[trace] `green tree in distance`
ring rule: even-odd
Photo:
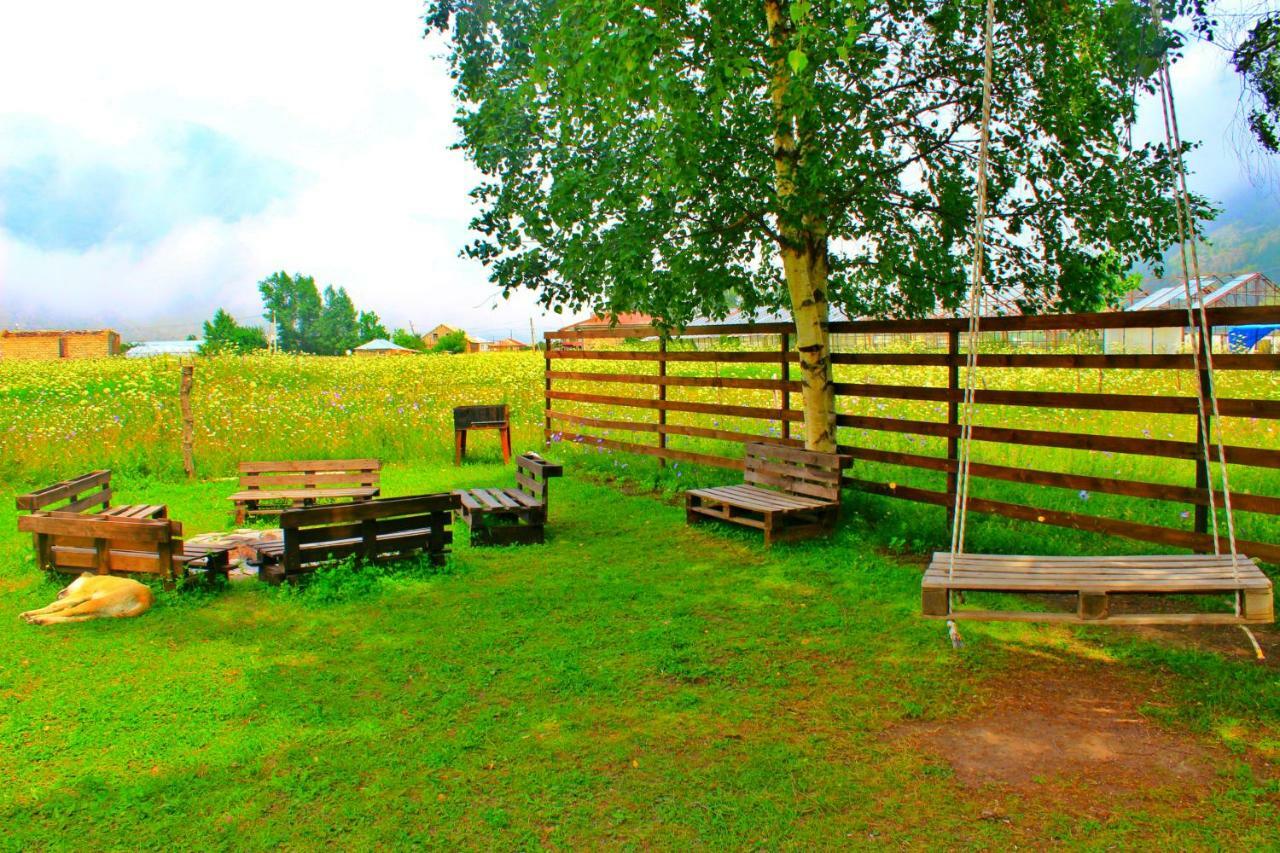
[[[390,339],[390,333],[374,311],[361,311],[358,318],[358,343],[363,344],[376,339]]]
[[[292,276],[283,271],[274,273],[258,284],[264,307],[263,318],[275,323],[279,331],[278,345],[283,351],[298,352],[315,352],[315,326],[321,315],[323,306],[314,278],[297,273]]]
[[[242,326],[227,312],[220,308],[215,313],[212,319],[203,323],[203,342],[198,349],[200,355],[229,354],[241,354],[267,348],[267,341],[262,328]]]
[[[483,236],[465,252],[486,264],[503,292],[534,288],[545,305],[610,314],[636,309],[676,327],[704,314],[722,318],[736,299],[745,310],[789,308],[795,318],[808,448],[829,450],[835,447],[834,397],[827,325],[832,304],[844,314],[911,317],[962,304],[972,246],[984,3],[980,0],[827,0],[660,0],[651,4],[620,0],[426,0],[427,29],[447,35],[464,149],[486,178],[474,192],[483,209],[472,225]],[[1176,51],[1181,41],[1167,22],[1154,22],[1147,0],[999,1],[996,35],[986,278],[991,287],[1017,294],[1024,310],[1093,308],[1122,286],[1119,281],[1136,261],[1156,265],[1175,233],[1167,149],[1131,146],[1125,131],[1163,51]]]
[[[344,354],[360,344],[358,315],[354,304],[345,288],[335,288],[331,285],[325,288],[323,295],[323,305],[319,316],[314,326],[314,333],[311,347],[308,351],[323,355],[337,355]]]
[[[396,329],[391,338],[392,342],[400,346],[420,352],[426,351],[427,348],[425,342],[415,333],[410,330],[402,329]]]

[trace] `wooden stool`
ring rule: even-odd
[[[504,464],[509,464],[511,457],[511,438],[508,407],[504,405],[497,406],[464,406],[454,408],[455,440],[455,465],[460,465],[466,454],[468,430],[483,429],[493,429],[499,431]]]

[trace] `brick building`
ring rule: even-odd
[[[121,350],[120,336],[116,332],[108,330],[63,331],[44,330],[40,331],[0,331],[0,359],[48,360],[96,358],[119,355]]]

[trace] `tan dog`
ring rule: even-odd
[[[57,601],[43,608],[22,613],[21,618],[33,624],[46,625],[90,620],[95,618],[130,617],[141,615],[150,608],[153,600],[152,592],[146,585],[129,579],[85,572],[57,594]]]

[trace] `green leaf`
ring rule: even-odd
[[[810,9],[811,3],[807,0],[799,0],[799,2],[795,2],[789,7],[790,16],[793,22],[797,24],[806,17]]]
[[[804,52],[798,48],[789,52],[787,60],[794,74],[800,74],[807,66],[809,62],[808,58]]]

